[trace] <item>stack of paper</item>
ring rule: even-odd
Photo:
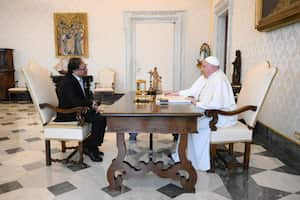
[[[186,97],[180,96],[169,96],[161,95],[157,95],[156,98],[156,103],[161,104],[176,103],[191,103],[191,100]]]

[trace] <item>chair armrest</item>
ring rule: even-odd
[[[101,83],[100,85],[100,82],[95,82],[94,86],[95,84],[95,88],[100,87]]]
[[[69,109],[65,109],[59,108],[50,104],[46,103],[41,103],[43,104],[39,104],[39,106],[41,109],[48,108],[54,110],[54,111],[66,114],[72,113],[76,113],[76,117],[78,121],[78,123],[81,127],[84,123],[84,117],[82,115],[86,113],[89,109],[89,107],[82,106],[70,108]]]
[[[218,115],[222,115],[229,116],[235,115],[249,110],[254,111],[258,110],[257,109],[257,106],[249,105],[247,105],[232,111],[226,111],[215,109],[205,110],[204,114],[208,117],[212,117],[212,119],[209,123],[210,127],[212,131],[216,131],[217,129],[216,125],[218,121]]]

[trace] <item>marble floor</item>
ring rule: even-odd
[[[86,155],[84,159],[89,167],[83,169],[79,169],[73,166],[68,166],[58,163],[53,163],[50,167],[45,167],[43,130],[37,114],[34,109],[32,104],[0,103],[0,200],[19,199],[55,199],[59,200],[66,199],[103,199],[123,199],[127,200],[134,199],[152,200],[156,199],[165,200],[169,199],[202,200],[226,200],[230,199],[239,200],[300,200],[300,172],[290,167],[281,161],[261,146],[252,143],[250,166],[248,172],[240,169],[232,170],[226,170],[221,167],[214,173],[209,173],[198,171],[198,181],[196,185],[196,194],[184,193],[178,182],[160,178],[150,173],[141,178],[130,179],[123,182],[127,189],[122,194],[109,194],[104,191],[108,184],[106,180],[106,172],[112,160],[116,155],[115,138],[115,133],[106,133],[104,143],[101,149],[105,154],[103,162],[99,163],[92,162]],[[171,135],[155,134],[154,139],[155,159],[170,162],[167,156],[175,147]],[[137,160],[148,160],[147,154],[143,153],[148,147],[148,135],[140,134],[136,143],[127,142],[128,152],[127,160],[133,163]],[[60,151],[60,143],[52,142],[52,157],[63,157],[66,155]],[[235,145],[235,152],[236,160],[241,162],[242,145]]]

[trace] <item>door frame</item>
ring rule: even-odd
[[[232,71],[231,61],[230,63],[231,56],[232,30],[232,16],[233,0],[218,0],[220,1],[216,3],[214,7],[214,20],[215,18],[214,28],[216,32],[214,40],[214,52],[216,52],[216,56],[218,57],[220,61],[220,65],[223,70],[224,66],[226,65],[226,73],[227,77],[231,80],[230,76]],[[225,40],[224,36],[225,34],[224,29],[225,31],[226,16],[226,12],[228,16],[227,33],[227,40]],[[225,48],[224,44],[226,45],[226,52],[225,58],[224,60]],[[226,42],[228,43],[226,44],[224,43]]]
[[[183,41],[183,25],[184,11],[178,10],[180,11],[125,11],[123,15],[124,15],[125,35],[125,54],[126,82],[126,86],[125,90],[130,91],[136,90],[136,85],[135,81],[136,73],[136,65],[135,61],[136,57],[136,47],[135,43],[136,39],[136,23],[170,23],[174,24],[174,28],[173,57],[173,84],[174,90],[179,90],[182,85],[182,76],[183,54],[184,50]]]

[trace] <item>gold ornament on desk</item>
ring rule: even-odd
[[[136,81],[136,95],[143,95],[147,94],[146,85],[146,80],[145,80],[140,79]]]
[[[162,78],[159,74],[157,68],[158,67],[154,67],[153,72],[152,70],[148,72],[150,76],[150,83],[149,92],[147,93],[154,95],[163,93],[162,92],[162,85],[161,87]]]
[[[146,81],[141,79],[137,80],[136,83],[136,92],[135,103],[146,103],[153,102],[156,94],[162,94],[162,85],[161,87],[162,78],[159,74],[156,66],[154,69],[149,71],[148,73],[150,77],[149,78],[149,88],[150,89],[146,90]]]

